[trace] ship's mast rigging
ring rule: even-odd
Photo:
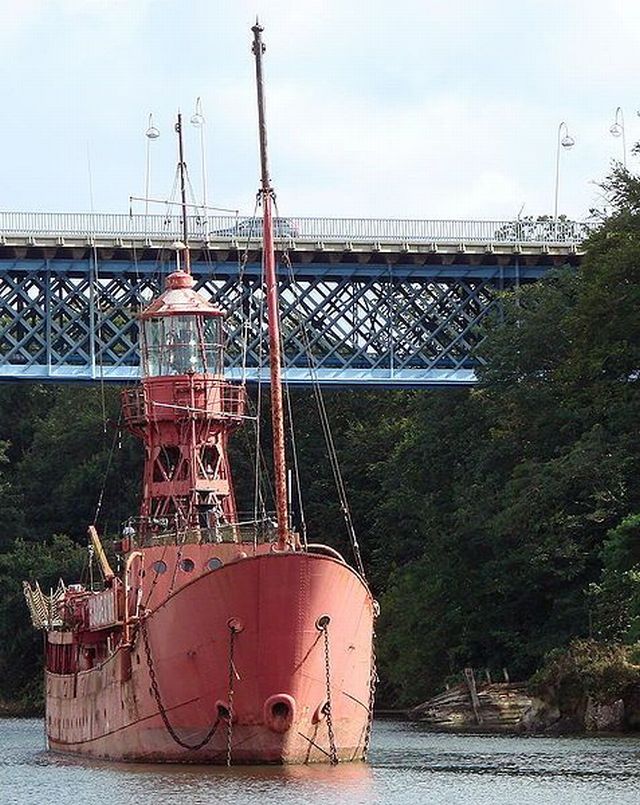
[[[285,447],[283,393],[281,371],[281,347],[279,305],[274,250],[272,206],[274,194],[269,176],[262,58],[265,48],[261,36],[263,29],[256,19],[256,25],[252,27],[254,38],[252,49],[255,57],[261,170],[261,185],[259,193],[263,211],[263,263],[266,288],[269,336],[270,380],[274,475],[278,538],[278,549],[283,550],[290,546],[292,540],[289,522]]]

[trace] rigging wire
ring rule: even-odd
[[[296,492],[300,521],[300,533],[304,547],[306,548],[308,544],[307,537],[307,526],[301,484],[301,479],[299,466],[298,453],[293,416],[289,381],[284,381],[287,410],[287,414],[290,428],[293,463]]]
[[[89,290],[90,304],[89,318],[91,331],[89,335],[92,364],[95,365],[96,359],[96,330],[99,339],[101,328],[100,306],[96,304],[96,298],[99,293],[99,276],[97,248],[95,238],[95,216],[92,169],[91,157],[89,143],[87,142],[86,147],[88,178],[91,219],[91,251],[94,270],[90,270],[90,286]],[[107,427],[107,419],[104,380],[104,368],[103,364],[104,356],[104,350],[98,347],[98,359],[103,428],[103,440],[106,441]],[[96,320],[96,306],[98,315]]]
[[[254,519],[257,523],[261,519],[266,519],[267,514],[266,503],[265,504],[266,497],[274,498],[275,494],[267,460],[261,444],[258,444],[254,449],[252,456],[254,463],[254,508],[253,513]],[[257,410],[250,398],[247,398],[248,410],[252,413]],[[258,415],[251,416],[254,423],[258,423]]]
[[[254,474],[253,509],[254,522],[266,517],[266,509],[263,488],[265,475],[269,480],[268,466],[262,448],[262,408],[263,404],[262,385],[260,374],[263,359],[264,345],[264,332],[262,327],[264,304],[264,293],[261,292],[258,303],[257,317],[258,339],[258,363],[257,367],[258,373],[255,419]],[[260,194],[257,194],[242,254],[238,250],[238,286],[241,305],[244,294],[244,281],[252,241],[257,234],[258,225],[257,212],[260,201]],[[255,299],[254,293],[250,293],[247,320],[243,326],[242,353],[242,386],[246,385],[250,325],[253,318]],[[262,271],[258,288],[262,291],[264,280]],[[248,397],[248,406],[252,413],[252,403]]]
[[[287,417],[289,426],[291,450],[292,459],[296,491],[296,495],[300,520],[300,531],[303,545],[307,548],[307,527],[304,504],[302,493],[300,469],[292,405],[291,399],[290,384],[285,375],[283,382],[286,402]],[[281,341],[281,354],[284,355],[284,337],[282,331],[280,335]]]
[[[253,223],[256,219],[259,198],[256,197],[253,213],[251,218],[252,224],[250,227],[243,253],[238,250],[238,290],[241,308],[244,295],[244,289],[243,284],[249,257],[249,252],[253,231]],[[248,351],[248,332],[251,320],[251,307],[254,301],[252,293],[249,297],[249,313],[243,326],[242,351],[242,386],[246,384],[247,361]],[[261,323],[261,317],[257,320]]]
[[[262,263],[259,283],[257,287],[259,291],[257,319],[258,335],[256,413],[254,483],[254,518],[257,522],[260,515],[265,516],[265,503],[262,489],[265,482],[271,495],[275,498],[275,493],[262,445],[263,385],[261,376],[264,358],[264,329],[262,324],[264,315],[264,267]],[[258,201],[257,197],[253,220],[257,211]],[[261,474],[264,467],[265,477]]]
[[[301,318],[300,326],[308,364],[312,379],[312,386],[317,405],[322,429],[325,440],[330,465],[339,499],[340,507],[351,546],[358,570],[363,577],[365,577],[365,571],[348,501],[346,490],[339,463],[326,406],[319,381],[317,371],[316,362],[311,349],[311,344],[304,318]],[[291,286],[295,287],[295,277],[291,260],[286,248],[282,255],[282,259],[288,270]]]
[[[103,479],[101,490],[98,499],[93,520],[93,525],[97,525],[98,519],[100,515],[104,498],[108,477],[110,470],[116,446],[119,440],[122,417],[122,410],[120,412],[117,425],[114,431],[114,435]]]
[[[264,501],[262,494],[261,459],[262,455],[262,415],[263,405],[261,371],[262,367],[264,338],[262,325],[264,304],[264,296],[261,291],[258,303],[258,354],[256,404],[254,479],[254,520],[258,522],[259,508],[261,513],[264,509]],[[261,273],[259,289],[262,290],[263,277]]]
[[[163,205],[183,206],[180,201],[173,201],[167,198],[163,199],[155,198],[148,196],[143,196],[129,195],[130,209],[131,211],[131,203],[135,201],[143,201]],[[204,207],[201,203],[198,202],[194,203],[188,203],[186,206],[190,208],[213,210],[219,212],[233,213],[236,217],[240,214],[238,209],[215,206],[208,204]]]
[[[287,416],[289,428],[292,460],[293,466],[297,501],[300,520],[300,531],[303,545],[307,548],[307,526],[302,492],[300,471],[292,404],[291,400],[290,383],[287,378],[286,373],[284,373],[283,381],[286,403]],[[277,203],[274,195],[275,221],[281,220]],[[281,328],[280,332],[281,350],[281,354],[285,356],[284,341],[284,335]],[[291,264],[287,254],[289,276],[293,278]],[[286,248],[283,254],[283,259],[286,252]],[[292,281],[291,286],[294,287]]]
[[[164,223],[167,228],[171,225],[171,205],[179,203],[175,201],[177,194],[180,176],[180,164],[178,163],[174,176],[174,180],[169,198],[166,202],[166,206]]]
[[[90,293],[92,309],[96,312],[93,312],[91,318],[99,339],[102,326],[101,309],[99,304],[94,306],[100,288],[99,281],[98,257],[95,237],[92,237],[93,243],[92,248],[93,270],[91,277],[92,289]],[[103,438],[106,440],[107,428],[107,421],[106,398],[104,372],[104,349],[98,346],[98,360],[100,392],[102,415]],[[96,357],[95,352],[95,329],[92,338],[94,344],[93,351],[93,356],[94,362]],[[94,316],[97,311],[97,320]],[[95,283],[95,291],[92,290]]]

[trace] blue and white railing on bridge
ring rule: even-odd
[[[591,227],[588,223],[561,219],[519,220],[439,220],[359,218],[299,217],[277,217],[275,224],[275,234],[279,240],[314,243],[332,242],[337,243],[434,244],[440,243],[481,244],[524,244],[569,247],[578,247],[590,233]],[[178,239],[183,235],[180,216],[99,213],[0,212],[0,244],[14,238],[39,239],[56,238],[62,241],[67,238],[127,240],[145,241]],[[227,242],[240,245],[259,239],[262,232],[260,219],[243,216],[207,216],[189,215],[189,236],[200,242]]]

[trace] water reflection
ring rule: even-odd
[[[377,804],[462,803],[476,805],[561,803],[571,805],[606,805],[640,802],[640,739],[633,737],[597,738],[574,738],[441,735],[429,733],[420,725],[394,721],[375,722],[370,763],[281,767],[227,767],[126,764],[84,760],[44,752],[41,720],[0,720],[0,802],[34,805],[76,799],[108,805],[136,805],[149,802],[188,805],[223,802],[244,803],[321,803],[325,805]]]
[[[184,765],[115,763],[104,761],[84,761],[77,758],[42,752],[40,756],[46,758],[49,765],[93,771],[95,775],[112,776],[119,779],[121,792],[139,790],[140,786],[151,785],[160,789],[185,792],[208,791],[223,788],[228,797],[237,792],[241,802],[243,792],[266,793],[285,785],[300,792],[318,792],[338,786],[343,793],[353,794],[355,801],[366,800],[371,788],[373,779],[371,766],[364,763],[341,764],[337,767],[321,764],[305,766],[236,766]]]

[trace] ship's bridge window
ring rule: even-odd
[[[160,316],[143,320],[143,371],[146,376],[177,375],[192,373],[201,373],[220,374],[222,370],[223,353],[222,348],[222,324],[220,316],[205,316],[196,314],[192,315]]]

